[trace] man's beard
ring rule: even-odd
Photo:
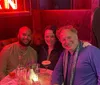
[[[19,39],[19,43],[23,46],[27,46],[25,47],[30,46],[31,40],[26,44],[24,43]]]

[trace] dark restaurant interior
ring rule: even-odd
[[[17,2],[12,3],[17,5],[17,6],[18,7],[14,9],[10,3],[8,10],[5,6],[6,3],[2,0],[1,2],[0,0],[0,38],[2,46],[0,45],[1,47],[11,42],[12,41],[8,42],[7,39],[15,38],[19,27],[26,25],[30,27],[33,31],[33,32],[41,35],[43,33],[44,29],[47,25],[56,25],[57,27],[69,24],[71,24],[75,26],[79,32],[79,37],[81,40],[88,41],[93,44],[97,46],[98,46],[98,44],[95,39],[94,36],[92,28],[92,17],[95,10],[95,9],[99,7],[99,0],[13,0],[18,2],[16,3]],[[6,42],[3,42],[4,41]]]
[[[100,63],[99,65],[100,59],[100,52],[98,48],[100,48],[100,0],[0,0],[0,77],[1,77],[0,81],[2,81],[2,84],[0,82],[0,85],[50,85],[52,84],[50,83],[56,80],[62,84],[60,84],[53,82],[56,83],[51,85],[54,85],[93,85],[100,84]],[[76,80],[84,80],[87,82],[82,81],[81,83]],[[17,83],[21,82],[25,84],[16,84],[15,84],[17,80]],[[41,83],[43,84],[34,84],[32,83],[37,83],[37,81]],[[64,29],[59,31],[60,26]],[[73,84],[74,79],[76,84]],[[14,81],[12,83],[8,82],[10,81]],[[71,80],[71,84],[67,84],[65,83],[70,83]],[[3,84],[7,82],[9,84]],[[48,74],[50,75],[46,75],[46,72]],[[30,83],[32,84],[28,84],[28,82]],[[82,76],[81,74],[82,71]]]

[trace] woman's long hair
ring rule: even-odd
[[[54,45],[54,49],[59,49],[57,50],[62,49],[62,45],[61,44],[56,36],[56,32],[57,28],[55,25],[49,25],[45,28],[44,33],[45,35],[45,31],[48,30],[52,30],[55,36],[56,40],[55,44]],[[45,39],[44,41],[44,45],[48,48],[47,44],[45,43]],[[43,36],[44,36],[44,35],[43,34]]]

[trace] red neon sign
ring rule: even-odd
[[[31,0],[0,0],[0,17],[1,15],[5,15],[8,14],[6,15],[13,14],[15,15],[16,13],[16,15],[20,13],[30,14],[31,12]]]
[[[0,9],[10,9],[10,7],[15,10],[16,8],[17,10],[17,0],[0,0]]]

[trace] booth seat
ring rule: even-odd
[[[92,14],[91,10],[84,10],[80,9],[82,10],[33,10],[33,27],[35,31],[43,33],[45,29],[46,26],[51,25],[57,25],[55,26],[60,27],[66,25],[72,25],[76,28],[78,32],[78,36],[80,40],[86,41],[90,42],[92,37],[91,38],[92,33],[91,35],[92,31],[91,24],[91,12]]]

